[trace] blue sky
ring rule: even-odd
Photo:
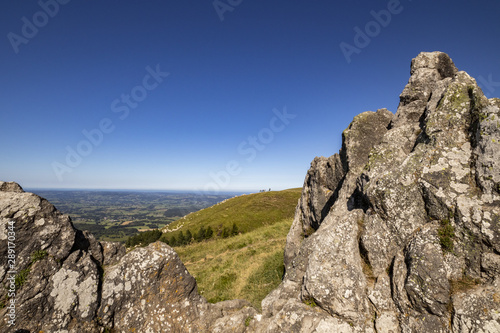
[[[301,186],[310,163],[315,156],[331,156],[341,147],[341,133],[356,114],[385,107],[395,113],[401,92],[409,77],[410,62],[419,52],[440,50],[448,53],[458,67],[477,79],[488,97],[500,96],[499,1],[413,1],[299,0],[141,1],[44,0],[38,1],[11,1],[3,4],[0,13],[0,92],[0,180],[15,181],[28,188],[176,189],[185,190],[255,191],[261,189],[282,189]],[[366,37],[356,36],[360,30]]]

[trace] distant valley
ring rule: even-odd
[[[189,213],[211,206],[228,198],[233,197],[239,193],[213,194],[207,194],[172,192],[135,191],[72,190],[31,190],[32,192],[45,198],[55,205],[61,212],[70,215],[76,228],[90,231],[99,240],[124,242],[129,237],[141,231],[160,228],[164,227]]]

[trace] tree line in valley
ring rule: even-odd
[[[185,233],[181,230],[177,237],[174,235],[169,236],[167,233],[163,233],[158,229],[142,232],[136,235],[129,237],[126,242],[126,247],[131,247],[139,245],[142,246],[146,246],[159,240],[171,246],[181,246],[190,244],[196,242],[200,242],[214,238],[214,232],[211,226],[205,227],[202,226],[194,233],[189,230]],[[241,232],[235,223],[233,223],[232,228],[227,227],[219,228],[216,236],[220,238],[226,238],[237,235]]]

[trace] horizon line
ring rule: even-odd
[[[258,193],[264,189],[231,190],[211,191],[193,189],[158,189],[136,188],[80,188],[76,187],[72,188],[66,187],[59,188],[55,187],[29,187],[23,187],[22,186],[23,190],[31,192],[36,191],[92,191],[115,192],[168,192],[200,194],[216,195],[237,194],[247,194]],[[290,187],[290,188],[274,190],[270,189],[265,189],[265,193],[269,190],[274,191],[280,191],[298,188],[301,187]]]

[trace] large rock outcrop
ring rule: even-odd
[[[25,193],[18,184],[0,182],[0,280],[6,288],[0,288],[0,332],[69,332],[73,333],[90,332],[166,332],[245,331],[245,319],[255,316],[256,312],[248,302],[240,300],[210,304],[197,293],[196,283],[172,248],[160,242],[126,253],[122,244],[106,242],[98,242],[93,235],[75,229],[69,217],[58,212],[52,204],[32,193]],[[14,318],[15,326],[8,322]]]
[[[325,319],[319,315],[312,321],[303,316],[300,303],[314,304],[335,321],[326,331],[351,332],[500,332],[499,240],[500,234],[500,100],[486,98],[468,73],[458,71],[450,58],[444,52],[421,53],[412,61],[410,79],[401,96],[397,113],[393,116],[384,110],[358,115],[344,133],[343,147],[337,156],[315,159],[307,175],[285,252],[286,273],[283,283],[264,300],[264,313],[272,324],[279,318],[282,328],[291,331],[324,331]],[[289,315],[283,320],[284,310]]]
[[[92,235],[74,229],[69,217],[62,215],[49,203],[33,194],[25,193],[17,184],[0,182],[0,280],[7,288],[0,288],[1,317],[8,319],[0,324],[0,330],[10,332],[21,329],[31,332],[308,332],[500,332],[500,100],[486,98],[469,74],[457,70],[452,60],[444,52],[420,53],[411,63],[411,78],[402,93],[396,115],[384,109],[358,114],[343,134],[343,144],[339,153],[328,158],[316,157],[307,174],[285,249],[286,272],[281,284],[262,301],[262,314],[241,300],[211,304],[198,294],[195,281],[170,247],[159,242],[127,253],[118,244],[97,242]],[[15,232],[16,274],[16,326],[8,327],[10,273],[8,263],[10,227]]]

